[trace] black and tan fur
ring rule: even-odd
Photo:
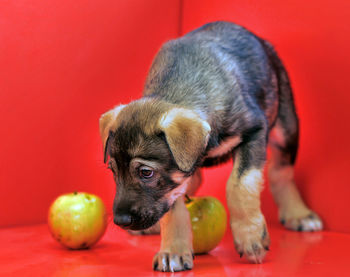
[[[269,143],[272,149],[272,158],[268,169],[272,192],[278,206],[281,222],[289,229],[306,231],[322,229],[322,223],[317,215],[304,204],[294,183],[293,171],[298,145],[298,119],[295,111],[292,94],[286,71],[272,46],[266,41],[237,25],[225,22],[214,22],[206,25],[178,39],[170,41],[163,45],[155,58],[146,81],[143,97],[127,105],[119,106],[102,115],[100,121],[100,132],[104,144],[105,160],[109,159],[109,166],[113,172],[117,187],[114,205],[114,222],[126,229],[135,230],[146,229],[160,221],[162,239],[160,251],[156,254],[153,263],[154,269],[161,271],[179,271],[189,269],[193,266],[191,229],[189,216],[182,199],[185,193],[194,193],[200,182],[200,167],[211,166],[234,158],[234,166],[227,184],[227,201],[230,213],[230,223],[238,253],[245,256],[252,262],[261,263],[269,247],[270,240],[264,217],[260,209],[260,193],[263,182],[263,171],[266,159],[266,149]]]

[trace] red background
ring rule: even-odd
[[[114,192],[113,180],[102,161],[102,152],[98,132],[98,121],[99,115],[116,104],[125,103],[140,97],[144,80],[153,57],[163,42],[195,28],[207,22],[217,20],[229,20],[242,24],[273,43],[288,69],[294,90],[297,108],[301,122],[300,152],[297,163],[296,176],[298,184],[307,203],[323,217],[327,229],[350,232],[349,209],[350,188],[347,177],[350,152],[349,140],[350,98],[348,77],[350,62],[348,51],[350,47],[350,2],[338,0],[328,1],[276,0],[224,1],[194,0],[82,1],[54,0],[50,2],[17,0],[13,1],[1,1],[0,6],[0,186],[0,226],[44,222],[49,204],[58,194],[74,191],[86,191],[100,195],[110,210]],[[205,181],[199,193],[203,195],[212,194],[224,201],[225,185],[231,166],[227,165],[205,171]],[[263,209],[269,221],[277,221],[276,209],[266,188],[263,194]]]

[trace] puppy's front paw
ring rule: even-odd
[[[318,215],[314,212],[310,211],[306,214],[295,214],[289,215],[291,214],[285,214],[280,216],[280,222],[288,229],[296,231],[319,231],[323,229],[323,225],[322,221]]]
[[[245,256],[250,262],[255,263],[262,263],[263,260],[269,248],[270,243],[270,239],[266,225],[265,220],[260,223],[256,224],[253,223],[245,224],[241,222],[236,222],[231,224],[233,232],[236,251],[239,253],[240,257]]]
[[[189,270],[193,268],[193,257],[194,257],[191,250],[188,250],[181,253],[174,253],[161,251],[156,254],[153,259],[153,269],[157,271],[170,272],[175,272],[180,271]]]

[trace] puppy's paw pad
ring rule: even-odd
[[[286,219],[281,219],[281,223],[288,229],[296,231],[304,232],[313,231],[319,231],[323,229],[323,225],[322,221],[319,216],[316,213],[312,212],[306,216],[301,217],[297,217]]]
[[[175,272],[189,270],[193,268],[193,257],[192,252],[182,253],[184,254],[178,254],[160,251],[154,256],[153,261],[153,268],[155,271],[170,272]]]

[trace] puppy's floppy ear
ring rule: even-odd
[[[119,105],[121,106],[117,106],[114,108],[101,115],[100,119],[99,120],[99,125],[100,135],[103,143],[104,161],[105,162],[107,161],[107,157],[108,141],[111,136],[111,134],[113,134],[117,127],[116,124],[116,119],[121,110],[127,105]]]
[[[202,154],[206,147],[211,129],[209,124],[204,120],[199,117],[196,113],[191,110],[182,108],[173,108],[164,114],[161,118],[159,122],[160,129],[164,132],[169,147],[178,166],[182,171],[189,172],[201,154]]]

